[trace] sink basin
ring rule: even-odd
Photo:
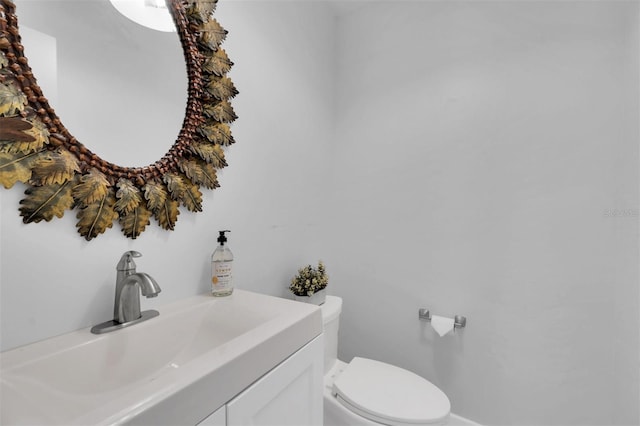
[[[133,326],[102,335],[91,334],[88,328],[5,352],[0,355],[0,390],[1,424],[115,424],[140,421],[153,410],[164,410],[163,401],[177,392],[184,401],[202,397],[200,387],[207,385],[207,405],[212,408],[222,405],[236,394],[322,332],[321,314],[318,307],[236,289],[233,295],[223,298],[214,298],[208,295],[198,296],[159,308],[160,316]],[[190,423],[195,424],[208,413],[194,413]]]

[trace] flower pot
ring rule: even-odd
[[[306,303],[312,303],[310,304],[320,305],[325,302],[326,294],[326,288],[316,292],[310,296],[303,296],[293,295],[294,300]]]

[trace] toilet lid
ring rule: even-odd
[[[357,357],[352,360],[341,374],[334,380],[333,391],[339,401],[348,408],[364,417],[377,422],[393,426],[416,425],[433,423],[446,419],[450,411],[450,403],[448,398],[441,390],[424,378],[404,369],[378,361]]]

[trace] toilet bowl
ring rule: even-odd
[[[337,359],[337,349],[339,322],[343,299],[335,296],[326,296],[326,301],[321,307],[324,326],[325,347],[324,362],[324,426],[390,425],[397,426],[442,425],[447,423],[450,411],[450,401],[440,389],[424,378],[402,368],[371,359],[356,357],[350,362],[346,363]]]

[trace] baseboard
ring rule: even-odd
[[[457,415],[452,413],[451,412],[449,422],[446,424],[449,426],[483,426],[473,421]]]

